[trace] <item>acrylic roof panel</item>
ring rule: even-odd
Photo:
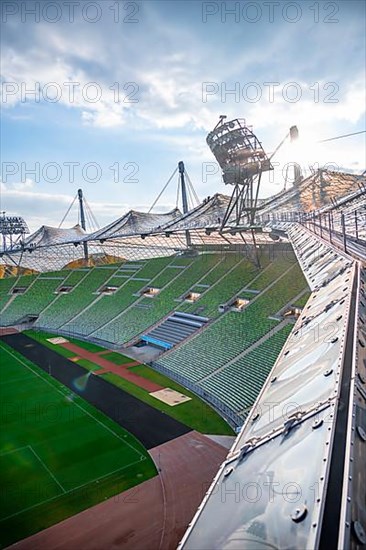
[[[25,245],[28,246],[32,245],[37,247],[42,246],[49,246],[79,241],[87,234],[78,224],[70,228],[58,228],[47,226],[42,226],[25,240]]]
[[[315,209],[321,208],[335,200],[340,198],[350,193],[357,191],[364,180],[362,176],[325,170],[319,170],[304,180],[299,184],[268,199],[260,213],[261,214],[267,213],[273,210],[298,210],[306,212]]]
[[[152,213],[140,212],[132,210],[128,212],[122,217],[101,229],[95,232],[88,237],[88,240],[109,238],[114,237],[132,235],[138,235],[150,232],[154,230],[158,230],[167,224],[181,217],[181,213],[178,208],[166,213]]]
[[[174,231],[189,229],[203,229],[207,227],[219,227],[224,216],[230,200],[230,197],[218,193],[213,196],[206,199],[197,207],[186,214],[176,221],[165,227],[165,230]]]

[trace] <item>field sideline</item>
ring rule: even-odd
[[[1,548],[6,546],[129,488],[156,475],[156,469],[148,453],[136,438],[91,405],[2,342],[0,342],[1,366],[0,373],[1,417],[0,450],[1,506],[0,526],[1,530]]]

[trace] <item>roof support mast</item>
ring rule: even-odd
[[[82,189],[78,189],[78,195],[80,210],[80,218],[81,226],[84,231],[86,231],[86,225],[84,209],[83,198],[83,193]],[[86,241],[83,242],[84,253],[84,257],[87,262],[88,260],[88,246]]]
[[[178,168],[180,176],[181,186],[182,199],[183,211],[184,214],[188,213],[189,209],[188,206],[187,193],[185,179],[185,169],[183,161],[178,162]],[[189,230],[186,230],[185,233],[186,237],[187,247],[190,248],[191,246],[191,239],[190,235]]]

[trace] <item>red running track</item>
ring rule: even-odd
[[[148,391],[149,392],[154,392],[163,389],[163,387],[149,380],[129,371],[127,367],[139,364],[138,362],[133,362],[121,365],[118,365],[106,359],[99,354],[90,352],[72,343],[68,342],[60,345],[70,351],[74,352],[77,357],[86,359],[103,368],[103,370],[94,372],[98,375],[111,372]]]

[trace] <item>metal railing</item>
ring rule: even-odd
[[[344,212],[338,212],[330,211],[322,213],[317,213],[313,212],[304,214],[299,218],[299,223],[319,236],[346,253],[355,253],[364,258],[366,257],[366,216],[364,211],[358,209],[351,212],[347,212],[347,218]],[[365,232],[365,240],[363,237],[363,232]]]

